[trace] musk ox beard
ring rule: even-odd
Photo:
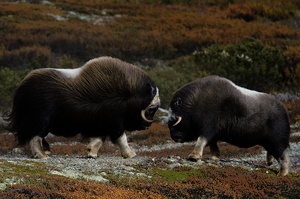
[[[151,125],[154,115],[160,104],[159,91],[152,79],[142,70],[135,66],[117,59],[109,57],[100,57],[89,61],[80,68],[72,69],[59,69],[47,68],[34,70],[27,75],[21,83],[15,93],[12,110],[7,120],[8,124],[6,127],[9,131],[14,132],[20,143],[24,144],[29,142],[33,157],[38,158],[45,158],[50,149],[49,145],[45,139],[49,132],[55,135],[68,137],[80,134],[86,138],[90,138],[90,142],[87,148],[89,157],[96,157],[99,150],[105,139],[108,138],[119,147],[123,157],[133,157],[135,154],[128,145],[125,131],[143,130]]]
[[[282,104],[274,98],[267,94],[246,89],[238,86],[227,79],[216,76],[208,76],[186,85],[175,92],[170,103],[168,125],[172,139],[177,142],[184,142],[197,140],[194,150],[188,157],[189,160],[196,161],[202,158],[203,150],[205,146],[209,146],[213,159],[218,159],[220,152],[216,141],[223,141],[239,147],[247,148],[256,145],[260,145],[264,147],[267,152],[267,162],[270,166],[275,158],[279,163],[281,167],[279,175],[283,176],[288,174],[289,170],[289,158],[288,154],[290,129],[288,116],[286,110]]]

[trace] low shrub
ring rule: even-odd
[[[196,54],[196,63],[209,73],[226,77],[241,86],[261,91],[269,91],[275,88],[282,79],[282,75],[285,64],[283,52],[277,48],[265,46],[261,41],[251,38],[247,38],[240,43],[225,45],[215,45],[200,51]]]
[[[284,75],[284,83],[289,87],[294,89],[296,85],[296,89],[297,89],[299,84],[300,84],[300,46],[288,46],[284,52],[284,54],[286,61],[288,67],[285,68]]]
[[[0,67],[0,91],[1,95],[0,100],[0,106],[5,107],[4,109],[8,109],[8,107],[11,103],[13,98],[14,92],[20,83],[23,78],[27,74],[28,70],[20,71],[18,71],[3,67]]]
[[[22,47],[16,50],[12,51],[5,50],[0,56],[0,65],[3,66],[20,70],[29,69],[33,69],[40,68],[49,67],[51,63],[51,51],[49,47],[46,47],[38,45],[34,45],[32,46],[28,46]]]
[[[147,72],[156,83],[160,91],[161,103],[163,108],[168,108],[169,103],[174,92],[185,84],[195,80],[195,79],[203,77],[209,75],[208,71],[204,71],[200,66],[196,64],[194,56],[184,56],[173,60],[165,65],[165,67],[158,67],[150,69]]]

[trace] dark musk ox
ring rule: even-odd
[[[239,147],[247,148],[256,145],[261,145],[267,150],[267,162],[270,166],[275,159],[280,163],[281,169],[279,175],[283,176],[288,174],[289,170],[289,158],[288,154],[289,146],[289,137],[290,131],[288,115],[283,105],[273,97],[267,94],[246,89],[238,86],[227,79],[216,76],[210,76],[197,80],[184,86],[175,92],[170,103],[169,116],[168,125],[172,139],[177,142],[196,141],[195,147],[188,159],[196,161],[202,158],[203,150],[205,146],[209,146],[214,159],[218,159],[220,152],[216,141],[223,141]]]
[[[19,142],[24,144],[29,142],[33,157],[40,158],[47,157],[47,153],[50,149],[49,145],[44,138],[50,132],[55,135],[68,137],[76,135],[80,133],[84,138],[90,138],[90,142],[87,148],[89,157],[96,157],[99,149],[107,137],[120,148],[122,157],[133,157],[135,154],[128,145],[125,131],[142,130],[150,126],[153,121],[153,117],[160,104],[159,91],[152,79],[143,71],[139,68],[135,66],[117,59],[109,57],[100,57],[89,61],[82,67],[74,69],[54,69],[52,68],[38,69],[31,72],[25,77],[16,91],[13,101],[12,111],[7,120],[8,124],[6,127],[9,131],[14,132],[18,138]]]

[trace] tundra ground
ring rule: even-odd
[[[300,138],[299,133],[293,132],[291,138],[291,173],[285,177],[276,177],[279,167],[277,163],[270,167],[266,166],[264,149],[258,146],[247,149],[241,149],[225,143],[219,143],[221,154],[220,161],[209,160],[209,150],[205,149],[203,160],[195,163],[185,159],[193,148],[193,143],[175,144],[169,136],[166,125],[154,124],[146,131],[128,133],[129,143],[138,155],[131,159],[123,159],[117,147],[107,141],[99,153],[99,157],[95,159],[86,159],[86,141],[79,137],[67,138],[52,136],[46,137],[52,148],[50,158],[46,159],[31,159],[28,147],[18,148],[12,134],[1,134],[0,157],[0,198],[9,198],[13,197],[22,198],[117,198],[266,198],[270,197],[279,198],[297,198],[300,193],[300,166],[299,162],[300,146],[299,142]]]

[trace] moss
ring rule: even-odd
[[[152,176],[154,176],[159,178],[166,182],[173,182],[178,181],[182,182],[192,177],[204,177],[204,172],[198,169],[192,169],[183,168],[183,170],[179,169],[181,168],[173,169],[154,168],[150,171],[150,172]]]

